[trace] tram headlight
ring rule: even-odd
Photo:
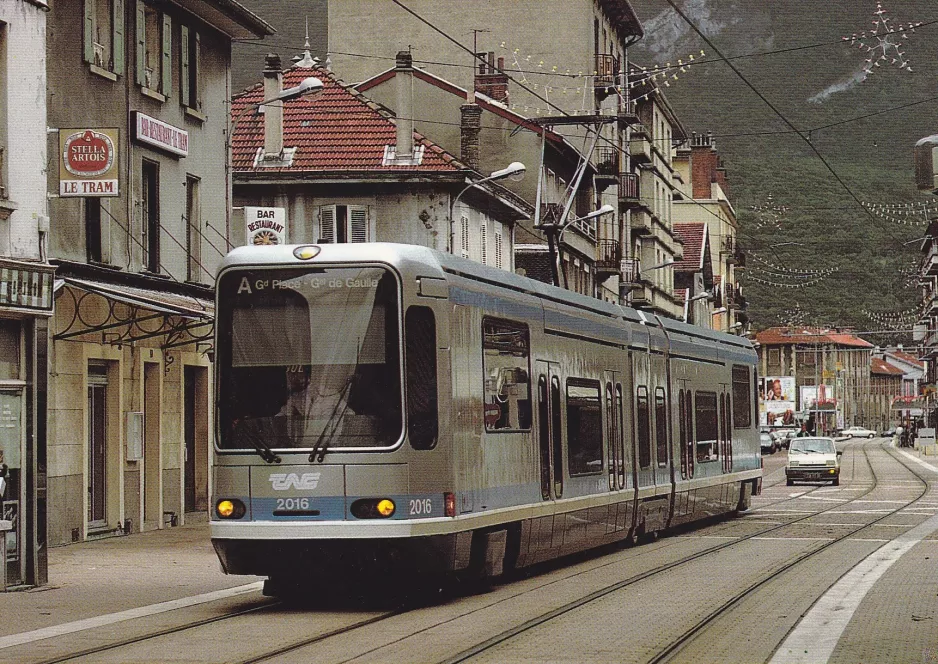
[[[243,502],[237,499],[221,499],[216,504],[216,514],[223,519],[240,519],[246,514],[246,508]]]
[[[352,515],[360,519],[372,519],[389,518],[396,512],[396,505],[393,500],[386,498],[381,499],[360,499],[353,502],[350,508]]]
[[[293,251],[293,255],[298,259],[303,260],[309,260],[316,257],[320,253],[321,249],[320,247],[312,245],[297,246]]]

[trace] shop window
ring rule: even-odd
[[[124,48],[124,0],[84,0],[83,7],[84,12],[83,31],[83,60],[97,73],[113,79],[124,74],[125,67]]]
[[[21,378],[20,373],[20,325],[19,321],[8,319],[0,319],[0,380],[17,380]]]
[[[483,318],[484,419],[486,431],[529,430],[531,425],[531,412],[529,366],[530,343],[528,325],[489,318]]]
[[[102,209],[101,199],[97,197],[83,198],[84,204],[85,230],[86,248],[86,257],[88,262],[102,262],[101,221]]]
[[[598,381],[570,378],[566,384],[566,408],[567,442],[569,471],[571,476],[598,473],[602,472],[602,426],[600,392],[600,385]]]
[[[154,7],[140,0],[136,1],[136,52],[137,84],[145,90],[158,93],[164,98],[169,96],[172,84],[171,56],[172,50],[172,25],[170,16],[161,12]]]
[[[202,110],[201,89],[201,70],[200,66],[201,56],[201,38],[198,32],[183,24],[180,29],[180,101],[183,106],[198,111]]]
[[[364,206],[344,205],[321,206],[320,211],[318,243],[361,243],[369,241],[368,214],[368,208]]]

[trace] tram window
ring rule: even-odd
[[[649,410],[648,391],[646,386],[637,386],[637,425],[638,429],[637,434],[638,439],[639,465],[642,469],[650,466],[651,460],[650,433],[650,417]]]
[[[686,447],[688,459],[688,477],[693,478],[695,467],[695,447],[693,425],[692,391],[688,389],[685,393],[685,411],[687,438]]]
[[[687,431],[685,417],[685,410],[684,391],[680,390],[678,394],[679,410],[679,440],[681,455],[681,472],[682,478],[686,478],[688,469],[687,466],[687,451],[686,447],[687,435]]]
[[[529,365],[530,344],[528,327],[523,324],[484,317],[483,324],[484,413],[485,431],[500,431],[529,430],[531,426],[531,411]]]
[[[713,461],[718,458],[717,438],[718,432],[717,394],[713,392],[703,392],[697,391],[695,395],[696,454],[696,460],[700,462]]]
[[[571,378],[566,381],[567,447],[570,476],[602,472],[602,427],[600,385],[598,381]]]
[[[750,371],[748,367],[741,365],[733,365],[732,370],[733,406],[733,426],[738,429],[750,427],[752,422],[752,404],[750,397],[752,393],[750,389]]]
[[[663,388],[659,387],[655,389],[655,412],[656,446],[657,462],[660,468],[667,465],[668,451],[668,442],[667,409],[666,405],[665,392]]]
[[[408,433],[411,446],[415,449],[427,450],[435,447],[438,435],[438,403],[436,350],[437,346],[435,320],[432,309],[422,306],[410,306],[405,317],[406,364]]]

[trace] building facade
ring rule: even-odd
[[[531,216],[532,209],[522,199],[495,183],[480,183],[484,177],[432,142],[413,132],[412,122],[395,121],[385,109],[337,80],[330,72],[306,60],[282,72],[279,56],[269,56],[263,86],[256,86],[233,101],[233,112],[239,119],[233,135],[234,190],[237,207],[247,210],[258,206],[285,209],[287,242],[398,242],[421,245],[456,254],[501,269],[512,271],[515,223]],[[276,114],[262,102],[312,76],[323,82],[320,95],[283,102]],[[234,236],[236,244],[248,243],[243,224]]]
[[[903,421],[893,408],[897,398],[902,395],[903,370],[881,357],[871,357],[870,378],[869,418],[872,428],[879,432],[885,431],[895,423]]]
[[[46,150],[47,86],[45,36],[47,29],[48,7],[43,1],[11,0],[0,5],[0,421],[0,473],[5,475],[6,487],[0,499],[5,528],[0,529],[0,546],[5,546],[7,566],[0,574],[7,586],[43,584],[47,578],[45,522],[47,511],[45,486],[48,463],[46,452],[45,401],[49,319],[52,313],[53,267],[46,262],[49,213],[46,197],[46,172],[49,155]]]
[[[735,209],[730,201],[726,175],[716,148],[716,143],[710,134],[703,135],[693,134],[688,140],[677,147],[674,163],[679,176],[673,211],[674,223],[706,223],[711,240],[711,266],[715,285],[712,323],[713,329],[741,334],[748,328],[747,303],[738,280],[738,272],[745,268],[745,254],[738,240],[738,225]]]
[[[631,298],[631,288],[656,252],[650,247],[637,256],[631,254],[633,244],[629,229],[632,210],[641,204],[638,178],[629,155],[632,126],[638,122],[627,79],[629,46],[644,36],[641,25],[628,0],[543,0],[534,15],[526,3],[465,3],[455,12],[451,4],[440,0],[418,0],[407,6],[450,35],[475,34],[475,58],[404,11],[393,9],[372,22],[373,4],[365,0],[330,0],[328,7],[329,56],[338,75],[348,81],[362,81],[379,74],[386,66],[388,48],[415,48],[425,69],[467,90],[482,88],[490,97],[502,83],[497,79],[505,71],[510,72],[507,108],[565,136],[596,165],[594,184],[596,206],[584,202],[582,210],[610,204],[617,212],[599,219],[596,225],[594,276],[599,297],[625,303]],[[666,288],[673,282],[666,268],[640,287],[639,304],[676,317],[681,311]],[[573,257],[571,274],[590,262]],[[641,299],[647,286],[652,298]],[[490,26],[486,31],[473,30],[482,25]],[[536,242],[531,251],[543,253]]]
[[[143,0],[67,0],[55,3],[47,18],[46,48],[56,56],[48,59],[48,152],[57,155],[48,181],[50,227],[48,251],[56,270],[55,312],[50,331],[48,403],[48,534],[51,545],[158,528],[207,517],[212,421],[211,345],[214,271],[228,248],[229,175],[226,142],[229,120],[231,40],[260,38],[272,32],[268,25],[239,5],[221,0],[150,2]]]
[[[813,415],[818,433],[828,434],[839,429],[854,425],[873,428],[879,426],[869,405],[870,395],[872,344],[850,333],[831,329],[811,328],[786,328],[778,327],[761,331],[754,336],[759,360],[759,372],[763,382],[763,401],[760,407],[764,422],[770,420],[773,412],[792,412],[792,417],[803,419]],[[787,397],[778,400],[779,386]]]

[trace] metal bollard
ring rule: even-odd
[[[6,575],[7,571],[6,556],[6,533],[12,530],[13,526],[13,522],[8,520],[0,520],[0,592],[6,592],[7,586],[7,580]]]

